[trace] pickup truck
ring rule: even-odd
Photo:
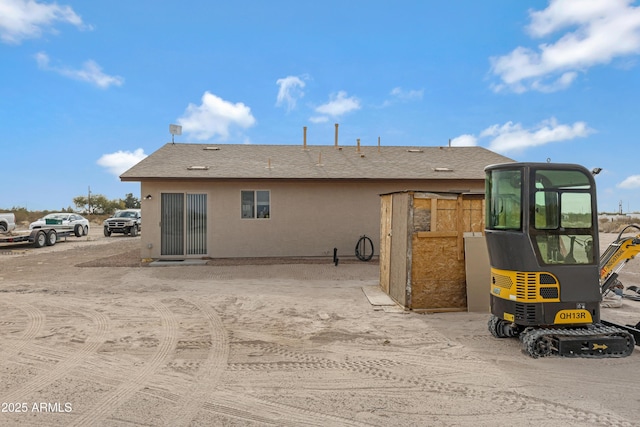
[[[104,228],[104,234],[107,238],[113,233],[129,234],[130,236],[135,237],[141,229],[141,209],[127,209],[118,211],[110,218],[106,219],[103,224]]]
[[[0,213],[0,232],[8,232],[13,230],[16,228],[15,221],[15,215],[12,213]]]

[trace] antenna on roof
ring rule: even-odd
[[[303,128],[303,149],[306,150],[307,150],[307,128],[305,125]]]
[[[169,126],[169,130],[172,136],[172,144],[175,144],[174,139],[174,135],[181,135],[182,133],[182,126],[178,125],[170,124]]]

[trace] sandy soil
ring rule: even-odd
[[[0,248],[0,425],[41,426],[218,426],[315,426],[515,426],[640,426],[640,348],[629,358],[600,360],[557,358],[533,359],[521,353],[517,339],[492,339],[486,328],[488,314],[468,313],[420,314],[381,309],[371,304],[362,289],[374,290],[378,282],[378,265],[369,263],[318,263],[141,267],[138,250],[139,238],[116,236],[107,239],[93,232],[89,237],[69,240],[48,248]],[[640,302],[625,301],[622,308],[603,309],[603,318],[640,321]],[[640,262],[632,261],[621,275],[624,285],[640,284]]]

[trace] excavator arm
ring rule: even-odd
[[[636,225],[629,225],[622,230],[618,235],[615,241],[613,241],[601,256],[600,261],[600,281],[603,296],[607,292],[616,281],[619,271],[632,259],[640,252],[640,233],[632,237],[622,237],[630,228],[634,228],[640,232],[640,226]],[[606,326],[621,328],[633,335],[636,343],[640,343],[640,321],[635,325],[622,325],[602,320],[601,322]]]
[[[634,228],[640,232],[640,226],[636,225],[629,225],[622,230],[618,235],[615,241],[614,240],[600,257],[600,276],[601,290],[603,295],[607,292],[617,279],[619,271],[625,266],[627,262],[634,258],[640,251],[640,233],[632,237],[622,237],[630,228]]]

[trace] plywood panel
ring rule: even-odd
[[[437,205],[437,222],[435,230],[431,229],[434,231],[457,231],[457,200],[451,200],[439,199]]]
[[[408,252],[410,243],[407,237],[408,233],[408,222],[409,194],[405,193],[396,193],[392,195],[391,214],[391,251],[389,295],[396,301],[403,306],[407,306],[408,293],[407,288],[408,274],[407,276],[408,262]]]
[[[383,195],[381,198],[381,219],[380,242],[380,256],[379,260],[380,264],[380,283],[381,287],[385,293],[389,294],[390,275],[391,253],[391,217],[392,195]]]
[[[431,222],[430,231],[439,231],[438,228],[438,199],[439,198],[435,197],[431,199]]]
[[[461,308],[466,308],[465,270],[464,261],[458,261],[457,236],[447,237],[438,237],[422,238],[415,234],[412,240],[412,250],[413,254],[411,272],[412,292],[410,309]]]
[[[462,198],[462,212],[461,217],[463,220],[463,232],[482,232],[484,228],[484,204],[482,199],[470,199]]]

